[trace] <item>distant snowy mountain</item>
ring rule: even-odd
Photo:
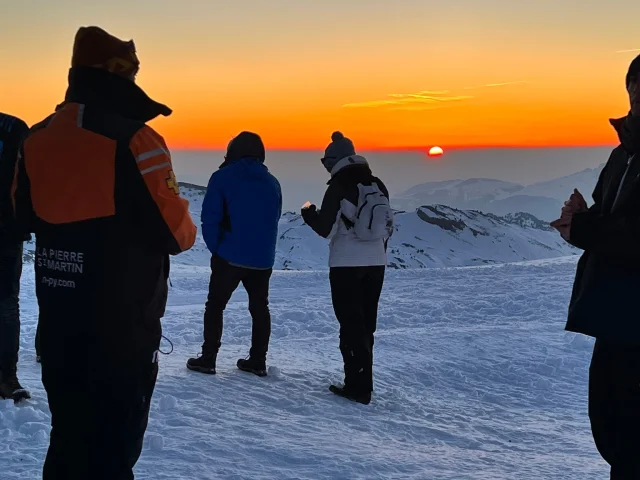
[[[575,187],[583,193],[585,199],[590,200],[591,196],[604,165],[604,163],[597,168],[586,169],[576,173],[556,179],[531,185],[518,192],[519,195],[525,195],[535,197],[541,197],[552,198],[564,202]]]
[[[501,216],[509,213],[526,212],[546,221],[554,220],[558,215],[563,203],[575,188],[579,189],[585,197],[589,200],[603,166],[588,169],[560,178],[526,186],[490,179],[455,180],[442,182],[432,182],[418,185],[393,198],[393,207],[403,210],[413,210],[426,205],[441,204],[464,210],[476,210]]]
[[[426,183],[413,187],[404,193],[397,196],[393,199],[393,206],[400,210],[411,211],[426,205],[446,205],[463,210],[467,209],[485,211],[490,204],[496,200],[507,197],[523,189],[522,185],[491,179],[468,179]]]
[[[389,245],[389,268],[417,268],[451,266],[467,266],[544,259],[576,254],[577,250],[567,244],[546,223],[527,213],[509,214],[501,217],[476,211],[465,211],[439,205],[419,208],[411,212],[397,212],[396,217],[396,231]],[[279,270],[322,270],[328,268],[328,241],[315,234],[303,221],[299,214],[286,211],[281,218],[275,268]],[[199,230],[196,243],[192,249],[174,258],[175,263],[186,265],[208,266],[210,255]],[[190,210],[196,225],[200,226],[200,213],[206,188],[182,183],[182,194],[190,203]],[[33,254],[33,242],[26,247],[25,258],[31,258]]]
[[[509,197],[497,200],[493,202],[485,208],[479,209],[491,213],[501,216],[512,213],[525,212],[533,215],[548,222],[557,219],[566,198],[560,200],[548,197],[524,195],[520,193]],[[564,195],[568,198],[569,194]]]

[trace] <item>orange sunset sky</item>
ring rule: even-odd
[[[22,0],[3,4],[0,20],[0,110],[22,117],[31,124],[48,115],[64,95],[74,33],[80,25],[98,25],[123,39],[134,38],[142,64],[138,82],[153,98],[169,105],[175,114],[152,122],[173,148],[223,148],[231,136],[244,128],[260,133],[270,148],[324,148],[332,130],[341,129],[362,148],[399,148],[429,146],[525,146],[604,145],[617,141],[606,119],[626,114],[629,105],[623,83],[628,64],[640,51],[637,20],[640,16],[640,2],[587,0],[462,0],[445,2],[425,0],[219,0],[112,0],[108,2],[64,0]]]

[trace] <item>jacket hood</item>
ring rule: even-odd
[[[359,165],[363,165],[369,167],[368,162],[365,157],[358,155],[350,155],[339,160],[333,167],[330,173],[333,178],[337,173],[338,173],[346,168],[353,166]]]
[[[90,105],[96,105],[104,109],[118,114],[128,119],[145,123],[161,115],[168,116],[172,113],[171,109],[165,105],[152,100],[135,82],[106,71],[89,67],[74,67],[69,70],[68,81],[68,87],[65,97],[65,102],[57,107],[59,108],[66,103],[80,103]]]

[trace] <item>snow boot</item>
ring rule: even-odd
[[[22,400],[29,399],[31,398],[30,392],[23,388],[18,380],[16,372],[15,370],[6,373],[0,372],[0,398],[5,399],[13,399],[16,403]]]
[[[366,405],[369,405],[371,401],[371,392],[364,392],[366,391],[359,392],[350,389],[346,387],[342,387],[335,385],[330,385],[329,390],[334,394],[352,401]]]
[[[204,354],[197,358],[190,358],[187,362],[187,368],[190,370],[206,374],[216,374],[216,355]]]
[[[261,377],[267,376],[266,362],[265,360],[253,358],[250,357],[246,359],[241,359],[237,361],[237,366],[240,370],[254,374]]]

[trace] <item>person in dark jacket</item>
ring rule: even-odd
[[[43,475],[43,480],[133,480],[133,468],[140,455],[158,370],[157,362],[168,290],[169,256],[190,249],[197,231],[188,211],[188,202],[180,196],[169,152],[163,138],[145,123],[160,115],[170,115],[171,109],[150,99],[134,81],[139,65],[133,41],[123,41],[96,27],[83,27],[77,32],[65,101],[52,115],[31,129],[18,164],[15,189],[17,220],[24,230],[35,233],[36,245],[35,269],[42,359],[42,380],[48,396],[52,427]]]
[[[307,225],[322,237],[331,238],[330,249],[330,282],[334,311],[340,326],[340,350],[343,357],[345,378],[343,387],[333,385],[329,388],[333,393],[364,404],[370,404],[373,388],[373,357],[374,335],[377,323],[378,305],[383,285],[387,261],[386,250],[386,239],[362,240],[354,233],[353,222],[359,200],[359,184],[368,186],[376,185],[388,202],[389,194],[383,182],[373,175],[366,158],[356,154],[352,141],[339,132],[335,132],[322,160],[322,164],[330,174],[331,178],[320,209],[313,204],[302,209],[302,216]]]
[[[568,314],[567,330],[596,338],[590,369],[589,388],[589,414],[594,439],[601,456],[611,465],[611,479],[640,479],[640,357],[640,325],[636,300],[640,289],[640,56],[632,62],[626,78],[626,84],[632,108],[626,117],[610,121],[620,138],[620,145],[614,149],[599,178],[593,194],[594,204],[589,208],[579,191],[575,190],[563,208],[561,218],[552,223],[567,241],[585,251],[579,261]]]
[[[16,117],[0,113],[0,398],[18,400],[30,398],[29,392],[22,387],[18,379],[17,371],[20,331],[19,296],[23,257],[23,243],[31,237],[18,230],[16,225],[11,197],[12,181],[21,145],[29,130],[25,122]]]
[[[265,148],[260,137],[253,132],[242,132],[230,141],[224,163],[210,178],[202,209],[202,233],[206,244],[212,255],[209,291],[204,317],[204,340],[201,357],[188,359],[187,366],[190,370],[215,375],[217,355],[221,344],[223,325],[223,312],[234,291],[242,283],[249,296],[249,309],[252,319],[252,336],[249,357],[238,361],[237,366],[242,370],[264,377],[267,373],[266,360],[271,330],[271,320],[269,308],[269,284],[274,264],[279,221],[282,213],[282,196],[280,184],[265,166]]]

